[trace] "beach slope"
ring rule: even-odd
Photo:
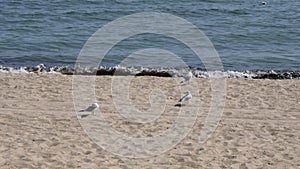
[[[198,116],[192,129],[180,143],[159,155],[147,158],[126,158],[109,152],[100,147],[90,139],[81,126],[76,116],[72,95],[72,76],[0,73],[0,164],[1,168],[150,168],[257,168],[300,168],[300,80],[266,80],[240,79],[226,79],[227,85],[226,102],[222,118],[216,130],[205,143],[200,144],[198,139],[206,117],[209,111],[211,102],[211,90],[210,79],[192,78],[193,83],[197,83],[199,92],[193,93],[193,99],[185,106],[194,106],[195,100],[200,99]],[[112,76],[97,76],[95,82],[95,89],[96,99],[105,118],[111,123],[111,127],[120,132],[132,137],[149,137],[161,134],[175,122],[179,106],[174,106],[185,91],[178,92],[176,82],[173,78],[151,77],[135,77],[130,86],[131,94],[129,99],[136,109],[144,111],[150,107],[149,96],[153,89],[158,89],[165,94],[166,104],[165,110],[157,120],[147,123],[134,123],[123,120],[114,106],[111,92]]]

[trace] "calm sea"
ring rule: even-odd
[[[81,49],[90,36],[104,25],[118,18],[139,12],[161,12],[173,14],[192,23],[205,33],[214,45],[220,56],[225,70],[296,70],[300,71],[300,0],[268,0],[264,2],[257,0],[184,0],[180,1],[168,0],[73,0],[28,0],[24,1],[14,0],[1,0],[0,7],[0,66],[32,66],[42,63],[48,66],[72,66]],[[116,45],[100,64],[104,66],[116,66],[129,54],[147,48],[157,48],[161,47],[178,55],[190,66],[196,68],[203,68],[201,61],[190,52],[186,47],[176,40],[154,34],[142,34],[125,40]]]

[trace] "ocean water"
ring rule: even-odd
[[[225,70],[236,70],[240,71],[251,70],[279,70],[300,71],[300,0],[266,0],[265,4],[258,0],[190,0],[176,1],[168,0],[164,1],[160,0],[57,0],[50,1],[30,0],[23,1],[15,0],[2,0],[0,4],[0,65],[17,67],[26,66],[32,66],[42,63],[48,66],[73,66],[81,49],[90,36],[105,24],[121,17],[139,12],[160,12],[172,14],[187,20],[195,25],[206,34],[217,50],[221,59]],[[161,48],[176,53],[190,68],[205,69],[201,61],[186,46],[171,38],[154,34],[142,34],[127,39],[114,46],[101,63],[102,66],[112,67],[118,65],[129,55],[137,51],[149,48]],[[145,56],[141,61],[132,61],[138,64],[140,62],[143,67],[145,62],[154,65]],[[167,61],[158,53],[153,53],[154,57]]]

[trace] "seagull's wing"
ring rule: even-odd
[[[92,106],[90,106],[86,109],[84,110],[90,112],[93,111],[94,111],[96,107]]]
[[[179,102],[187,101],[192,99],[192,95],[189,93],[187,94],[180,99]]]
[[[96,107],[92,106],[90,106],[85,109],[78,111],[81,112],[89,112],[93,111]]]
[[[191,100],[192,99],[192,95],[189,93],[185,99],[186,100]]]
[[[184,96],[180,98],[179,102],[185,101],[185,100],[188,95],[187,93],[185,96],[184,94]]]

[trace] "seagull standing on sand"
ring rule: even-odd
[[[180,83],[185,83],[189,81],[193,76],[192,72],[190,71],[189,70],[188,74],[186,74],[183,78],[185,79]]]
[[[95,112],[94,112],[98,107],[99,109],[99,105],[97,103],[93,103],[93,104],[85,109],[78,111],[81,112],[92,112],[92,115],[95,115]]]
[[[192,96],[189,90],[187,93],[186,91],[186,95],[182,96],[184,97],[181,97],[179,101],[182,106],[182,102],[188,101],[192,99]]]

